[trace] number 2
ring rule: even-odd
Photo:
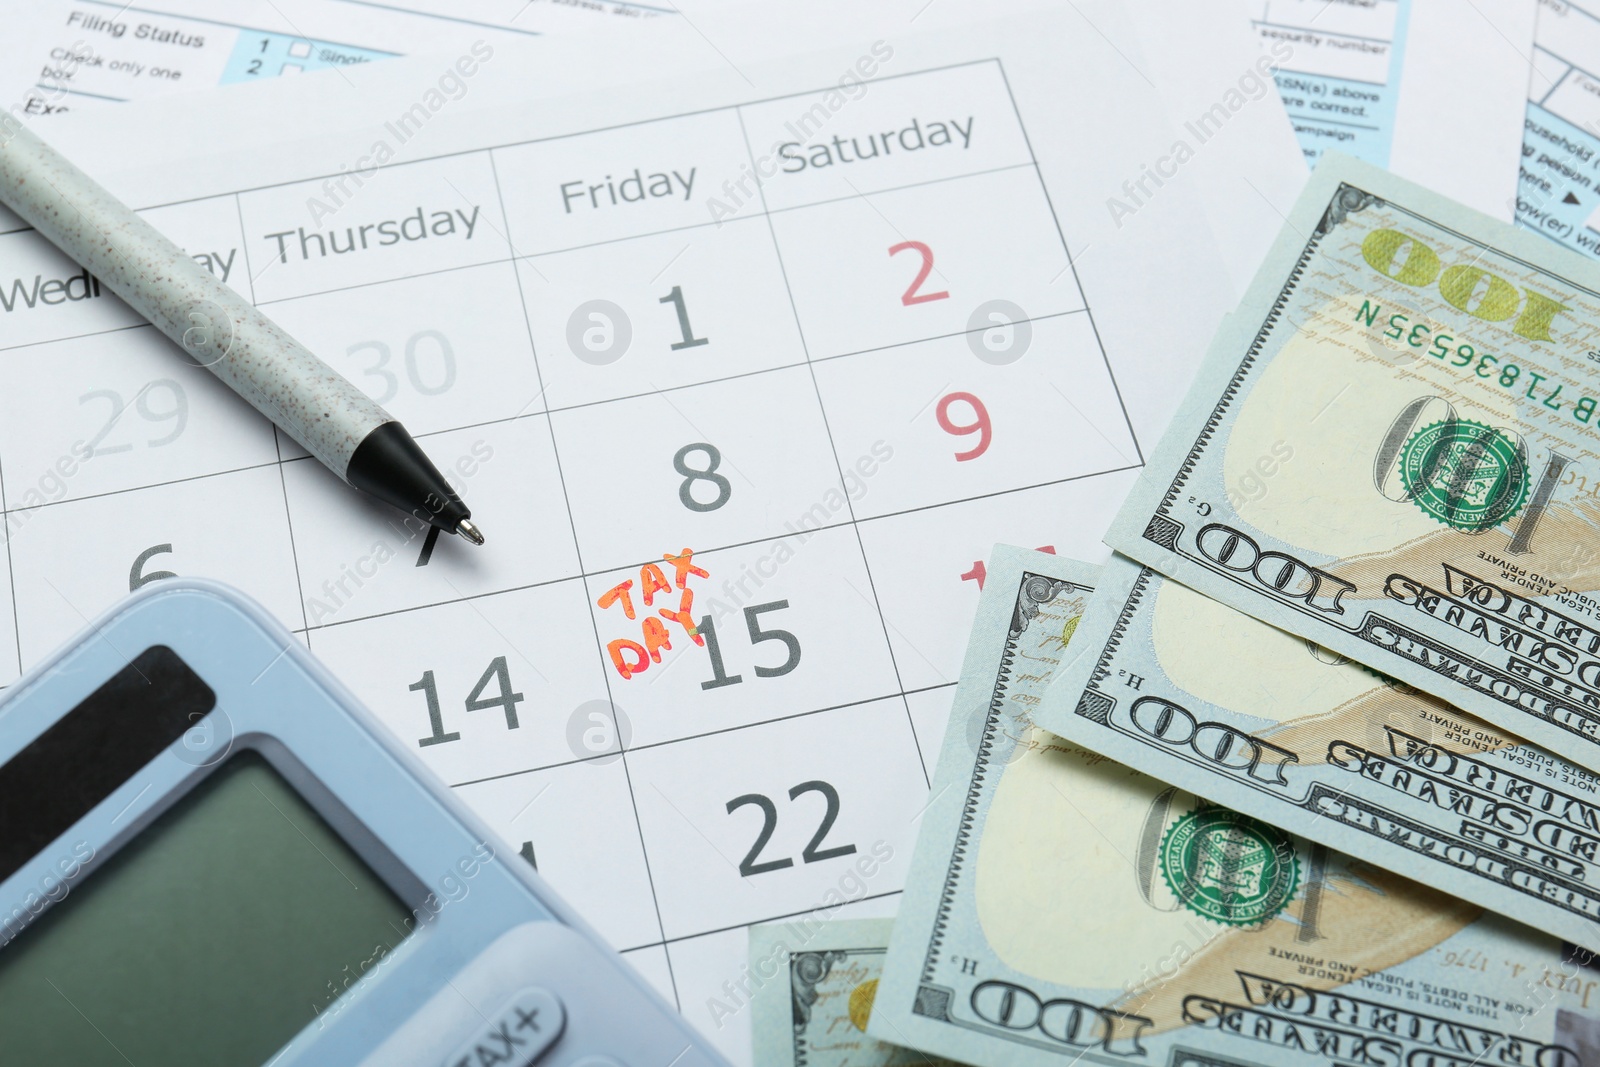
[[[919,293],[918,291],[927,280],[933,269],[934,261],[933,252],[927,244],[917,241],[906,241],[890,247],[888,251],[891,256],[907,250],[914,250],[921,255],[921,267],[911,284],[900,298],[904,307],[948,298],[950,294],[946,290],[932,293]]]
[[[173,379],[158,379],[146,384],[135,396],[132,406],[146,422],[155,423],[170,421],[175,424],[171,432],[166,435],[149,439],[145,444],[150,447],[160,447],[169,444],[183,433],[187,423],[188,413],[187,397],[181,385]],[[100,445],[111,433],[128,409],[116,391],[103,389],[89,392],[79,398],[80,406],[94,399],[105,399],[110,405],[110,414],[101,429],[84,444],[88,458],[133,450],[134,444]],[[151,405],[151,399],[159,389],[172,397],[174,403],[163,411]]]
[[[729,814],[744,806],[753,805],[759,807],[763,814],[763,823],[755,841],[738,866],[742,877],[793,867],[793,859],[787,857],[757,863],[757,858],[768,843],[776,829],[778,817],[775,805],[771,799],[761,794],[744,794],[727,802],[726,809]]]

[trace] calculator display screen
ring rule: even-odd
[[[205,1064],[211,1067],[259,1067],[307,1025],[330,1025],[343,1005],[336,998],[364,974],[378,969],[411,928],[412,914],[377,876],[261,756],[241,751],[96,871],[52,888],[59,902],[26,928],[0,926],[0,1056],[5,1062],[98,1065]]]

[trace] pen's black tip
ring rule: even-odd
[[[354,451],[348,463],[346,478],[349,483],[408,513],[416,519],[450,533],[457,533],[474,544],[483,544],[483,535],[469,521],[470,511],[447,481],[399,422],[390,420],[372,429]]]

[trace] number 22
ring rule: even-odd
[[[755,805],[763,812],[763,824],[755,841],[739,865],[740,874],[745,877],[792,867],[795,861],[789,857],[757,862],[757,858],[769,842],[776,829],[778,817],[775,803],[765,795],[752,793],[737,797],[727,802],[726,811],[731,814],[742,806]],[[815,833],[802,851],[802,862],[809,864],[856,853],[856,845],[849,844],[823,849],[819,848],[836,821],[840,808],[840,799],[837,791],[828,781],[812,780],[797,785],[788,791],[789,799],[794,800],[808,792],[820,792],[826,803],[825,813]]]

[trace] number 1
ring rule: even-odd
[[[408,687],[410,691],[420,691],[424,693],[431,730],[430,736],[417,740],[420,748],[459,740],[461,736],[458,732],[445,733],[434,675],[430,669],[415,683]]]
[[[671,350],[676,351],[708,344],[709,338],[695,338],[687,313],[685,302],[680,285],[675,287],[657,302],[664,304],[672,303],[675,307],[682,340],[670,345]]]

